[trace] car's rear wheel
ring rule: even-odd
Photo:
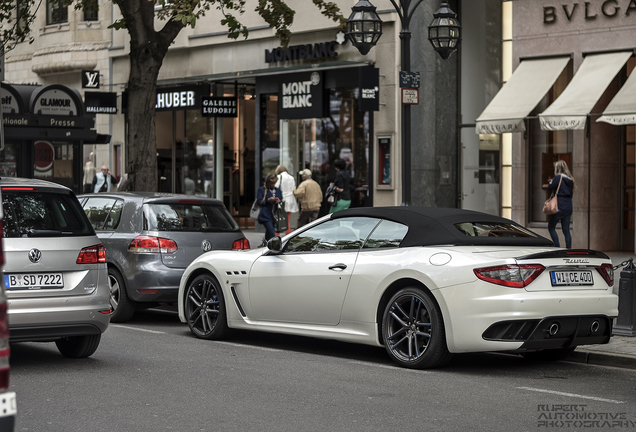
[[[110,294],[110,302],[113,309],[110,321],[114,323],[118,323],[125,322],[131,319],[136,309],[136,304],[128,297],[125,284],[121,275],[115,268],[109,267],[108,272],[108,278]]]
[[[576,347],[572,347],[570,348],[550,349],[528,352],[522,354],[523,357],[529,360],[536,361],[556,361],[561,360],[569,356],[573,352],[575,351]]]
[[[209,274],[197,276],[189,285],[186,292],[184,310],[188,325],[191,330],[198,338],[211,340],[214,339],[220,339],[228,335],[230,330],[227,324],[227,319],[224,298],[222,290],[217,280]]]
[[[384,343],[389,356],[396,362],[405,367],[417,369],[439,367],[448,362],[452,355],[448,350],[446,342],[445,331],[441,312],[433,299],[421,289],[415,288],[406,288],[399,291],[391,298],[384,311],[382,327],[382,334]]]
[[[91,356],[97,349],[101,339],[101,334],[97,334],[95,335],[91,335],[68,337],[57,340],[55,342],[58,349],[63,356],[70,358],[85,358]]]

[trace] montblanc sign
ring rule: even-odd
[[[311,72],[285,75],[280,82],[279,93],[279,119],[291,119],[314,118],[322,117],[323,109],[323,88],[322,77],[320,73],[316,71]]]
[[[335,46],[339,44],[336,40],[330,42],[290,46],[285,49],[281,47],[276,48],[271,51],[267,49],[265,51],[265,63],[305,60],[336,57],[339,55],[335,50]]]

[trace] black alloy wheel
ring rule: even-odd
[[[110,295],[110,301],[112,310],[110,322],[117,323],[128,322],[132,317],[136,310],[136,303],[128,297],[125,284],[119,271],[112,267],[108,267],[108,279]]]
[[[389,356],[396,362],[405,367],[417,369],[440,367],[449,361],[452,356],[446,345],[445,331],[441,312],[434,301],[429,295],[419,288],[405,288],[396,293],[387,305],[383,316],[382,331],[383,340]]]
[[[224,299],[222,290],[217,280],[209,274],[197,276],[189,285],[186,292],[184,308],[187,324],[196,337],[209,340],[221,339],[229,334],[230,330],[227,324],[226,311]]]

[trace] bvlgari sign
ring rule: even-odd
[[[561,19],[566,19],[567,21],[582,20],[589,21],[596,20],[600,15],[609,18],[614,18],[621,15],[628,16],[633,13],[636,16],[636,0],[604,0],[606,1],[590,2],[592,1],[566,3],[556,6],[543,6],[543,24],[552,24],[556,23]]]
[[[319,71],[285,75],[280,83],[279,92],[279,119],[291,119],[314,118],[322,117],[323,109],[323,88],[322,77]]]

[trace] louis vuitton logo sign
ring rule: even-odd
[[[82,88],[96,89],[100,88],[100,75],[99,71],[88,71],[84,70],[82,73]]]

